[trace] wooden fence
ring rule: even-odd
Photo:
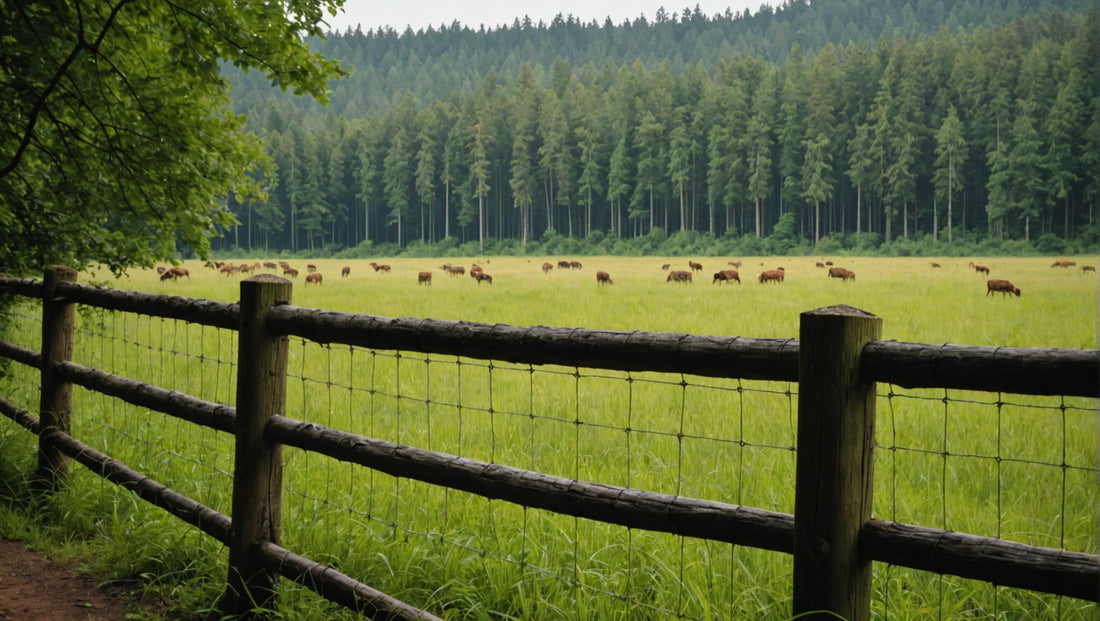
[[[761,339],[515,326],[350,314],[292,307],[290,281],[266,274],[242,281],[239,305],[77,285],[74,270],[52,267],[43,280],[0,278],[0,293],[42,299],[42,352],[0,341],[0,356],[41,370],[39,418],[0,397],[0,411],[39,437],[38,485],[45,490],[64,484],[70,458],[228,545],[230,570],[219,608],[235,615],[272,602],[280,576],[299,582],[331,600],[376,618],[433,619],[431,615],[281,547],[282,446],[291,446],[398,476],[580,518],[794,554],[793,614],[857,620],[870,618],[873,561],[1093,601],[1100,599],[1100,556],[1047,548],[871,518],[875,437],[875,382],[911,388],[932,387],[1027,394],[1096,397],[1100,394],[1100,351],[914,344],[880,341],[881,319],[850,307],[832,307],[802,313],[799,339]],[[568,479],[372,439],[284,417],[288,336],[319,342],[534,364],[560,364],[590,368],[681,373],[712,377],[790,381],[799,383],[795,514],[791,514]],[[221,405],[72,363],[76,304],[190,322],[239,332],[237,407]],[[159,484],[69,435],[73,384],[193,423],[236,435],[232,519]]]

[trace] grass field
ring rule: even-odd
[[[793,512],[797,385],[688,377],[538,367],[316,345],[292,340],[287,415],[382,439],[568,477]],[[973,258],[1023,290],[1020,298],[986,294],[985,278],[967,266],[971,259],[836,259],[858,275],[854,283],[831,279],[809,258],[707,258],[692,284],[667,283],[661,264],[687,270],[687,259],[584,257],[582,270],[540,270],[545,258],[449,259],[468,268],[475,260],[494,278],[491,285],[444,274],[439,259],[386,259],[390,272],[376,272],[364,261],[315,260],[323,284],[294,283],[293,304],[337,311],[511,324],[797,338],[799,313],[835,303],[854,306],[883,317],[883,338],[915,342],[1095,349],[1097,329],[1096,274],[1050,266],[1051,259]],[[300,452],[287,451],[284,535],[288,547],[447,618],[488,619],[788,618],[790,613],[790,556],[559,517],[386,476]],[[880,387],[875,517],[1095,554],[1097,417],[1095,401]],[[159,576],[195,607],[211,601],[224,574],[223,551],[179,523],[78,471],[75,485],[42,512],[86,539],[109,541],[101,560],[121,576]],[[232,402],[236,359],[230,334],[155,319],[83,312],[76,361],[216,401]],[[226,514],[232,467],[231,439],[78,390],[76,436]],[[1095,619],[1097,605],[876,565],[874,614],[878,618],[905,619],[973,617]],[[235,302],[240,282],[188,261],[191,278],[162,283],[153,271],[133,273],[109,286]],[[326,619],[342,615],[303,590],[289,587],[275,618]],[[0,453],[15,469],[34,456],[28,435],[0,422]],[[711,274],[741,259],[741,285],[712,285]],[[9,382],[4,390],[31,411],[37,402],[30,392]],[[759,271],[784,266],[783,284],[757,284]],[[595,270],[609,271],[614,285],[598,286]],[[435,274],[430,287],[416,282],[423,269]],[[34,345],[33,329],[17,336]],[[306,261],[292,261],[304,276]],[[81,282],[106,280],[90,273]]]

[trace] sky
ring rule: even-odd
[[[724,13],[728,7],[734,14],[748,9],[755,14],[762,5],[775,3],[762,0],[671,0],[557,0],[552,2],[531,0],[392,0],[385,2],[362,0],[347,0],[340,14],[327,20],[330,31],[342,32],[359,24],[363,31],[388,26],[401,33],[410,25],[414,31],[457,21],[476,30],[483,24],[488,28],[512,24],[517,17],[522,22],[526,14],[535,25],[541,20],[548,25],[559,12],[564,17],[571,15],[586,24],[595,19],[601,25],[608,16],[617,25],[628,19],[632,20],[643,14],[651,22],[661,7],[670,15],[698,5],[701,12],[709,17]]]

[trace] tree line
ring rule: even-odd
[[[784,240],[786,246],[875,248],[907,239],[936,244],[979,238],[1061,248],[1069,241],[1095,245],[1098,238],[1094,215],[1100,183],[1100,106],[1095,51],[1100,43],[1095,12],[1017,17],[1007,24],[825,45],[812,53],[793,43],[781,63],[732,52],[709,67],[702,60],[675,70],[672,62],[574,66],[559,56],[548,65],[526,61],[507,79],[490,69],[467,92],[422,102],[410,89],[382,112],[352,118],[331,110],[317,114],[273,101],[252,113],[251,126],[264,139],[271,164],[254,174],[267,188],[267,201],[231,196],[228,205],[239,221],[216,246],[275,252],[331,252],[359,247],[392,253],[427,245],[521,252],[545,250],[550,238],[588,240],[600,251],[637,250],[637,241],[684,235],[753,243],[761,239]]]

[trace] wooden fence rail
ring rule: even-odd
[[[1029,394],[1095,397],[1100,393],[1100,351],[914,344],[878,341],[881,320],[856,309],[837,307],[803,313],[800,339],[761,339],[644,332],[617,332],[371,316],[291,307],[289,281],[266,275],[242,281],[240,305],[96,288],[71,283],[76,275],[62,268],[48,270],[44,281],[0,278],[0,294],[43,299],[43,353],[0,341],[0,356],[42,370],[40,420],[0,397],[0,412],[40,437],[39,477],[49,489],[63,483],[69,458],[228,545],[231,563],[220,608],[233,614],[271,603],[280,575],[310,587],[327,598],[376,618],[433,619],[431,614],[400,602],[333,570],[280,547],[281,447],[292,446],[391,474],[536,508],[627,526],[794,554],[793,612],[866,619],[870,612],[870,566],[875,561],[1089,600],[1100,600],[1100,556],[1039,547],[869,518],[874,462],[875,383]],[[285,417],[286,340],[289,335],[326,343],[542,365],[546,364],[800,383],[795,515],[563,478],[381,441]],[[167,488],[69,436],[69,397],[72,384],[236,436],[233,520]],[[221,405],[72,363],[73,307],[77,303],[104,309],[170,318],[239,332],[237,407]]]

